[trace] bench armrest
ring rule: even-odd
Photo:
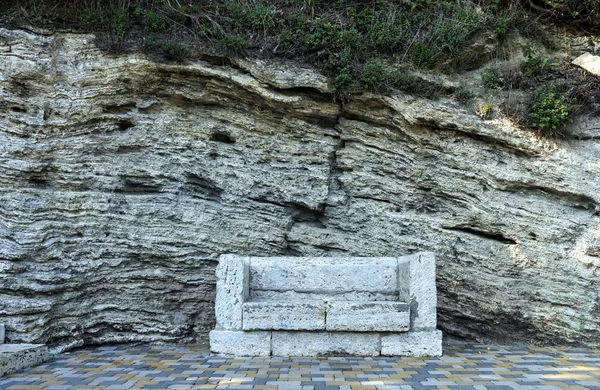
[[[430,252],[421,252],[415,254],[398,258],[398,278],[399,296],[400,300],[409,303],[410,307],[410,331],[426,331],[435,330],[437,325],[437,318],[436,311],[437,303],[435,254]]]
[[[215,307],[216,325],[216,329],[238,330],[242,330],[242,311],[243,303],[248,300],[249,294],[249,257],[227,254],[219,256],[219,263],[217,267],[216,274],[217,281],[216,288],[216,303]]]

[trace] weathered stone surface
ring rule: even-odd
[[[366,356],[375,356],[379,355],[380,339],[380,335],[375,333],[320,332],[291,332],[279,331],[272,334],[272,352],[273,356],[322,356],[326,355],[339,356],[347,355]]]
[[[279,258],[252,258],[250,270],[250,290],[256,290],[308,292],[313,293],[334,291],[338,293],[361,291],[359,292],[392,293],[397,292],[397,262],[395,258],[354,259],[350,258],[314,258],[283,257]]]
[[[307,292],[285,291],[255,290],[250,290],[250,298],[256,300],[313,300],[318,300],[326,302],[334,300],[337,301],[398,301],[398,293],[396,292],[385,293],[357,291],[337,293],[334,296],[327,292],[317,293]]]
[[[271,332],[260,331],[250,332],[221,330],[212,330],[209,335],[211,352],[215,353],[234,356],[269,356],[271,353]]]
[[[410,327],[411,331],[431,331],[436,329],[437,323],[436,311],[437,307],[436,272],[435,255],[432,253],[418,253],[413,255],[402,257],[398,259],[398,272],[399,278],[398,282],[400,293],[400,300],[410,303]]]
[[[381,355],[390,356],[414,356],[418,357],[429,356],[441,356],[442,352],[442,333],[439,331],[425,331],[423,332],[412,332],[384,335],[381,337]]]
[[[440,328],[453,335],[503,342],[580,343],[600,347],[600,216],[600,174],[597,118],[588,117],[594,136],[545,142],[502,121],[485,121],[449,99],[429,100],[397,94],[385,97],[363,94],[340,106],[316,89],[324,87],[322,76],[308,72],[300,78],[303,87],[295,91],[292,76],[274,75],[262,66],[251,72],[251,61],[238,68],[197,61],[181,64],[151,62],[140,54],[107,55],[95,48],[93,36],[58,33],[48,36],[0,28],[0,323],[6,323],[7,342],[50,343],[57,349],[95,343],[141,341],[191,341],[205,338],[214,325],[215,269],[220,253],[263,256],[396,256],[425,250],[437,253],[438,321]]]
[[[600,76],[600,57],[591,54],[586,52],[578,57],[571,62],[575,65],[578,66],[596,76]]]
[[[408,304],[401,302],[366,302],[331,302],[327,310],[326,330],[331,331],[357,331],[361,332],[372,331],[396,331],[400,332],[409,330],[410,322],[409,309]]]
[[[260,302],[246,302],[243,306],[243,330],[321,330],[325,329],[326,303],[321,301],[304,302],[302,301],[266,301]]]
[[[38,365],[49,359],[49,355],[48,348],[44,345],[18,344],[2,344],[0,347],[0,377],[15,372]]]
[[[0,344],[3,344],[5,339],[5,326],[4,324],[0,324]]]
[[[242,330],[242,306],[249,296],[249,259],[246,257],[242,257],[234,255],[223,255],[219,257],[219,264],[216,271],[217,282],[216,289],[216,301],[215,305],[216,329]]]

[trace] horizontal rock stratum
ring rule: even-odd
[[[0,29],[0,323],[6,323],[8,342],[47,343],[59,350],[86,344],[139,341],[185,342],[205,339],[214,325],[215,269],[217,256],[224,253],[258,256],[393,256],[421,251],[435,251],[438,261],[438,324],[448,334],[484,340],[600,346],[599,286],[600,242],[599,196],[600,192],[600,126],[589,126],[588,135],[576,140],[540,141],[529,132],[499,121],[485,121],[449,99],[431,100],[398,94],[390,96],[359,95],[343,105],[333,102],[325,76],[292,64],[237,60],[205,62],[199,59],[180,64],[153,62],[141,54],[108,55],[96,48],[93,36],[62,33],[39,35],[24,31]]]

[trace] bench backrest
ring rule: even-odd
[[[369,301],[378,300],[397,301],[399,296],[398,276],[399,272],[398,260],[394,258],[310,258],[306,257],[294,258],[262,258],[252,257],[249,261],[249,286],[251,298],[290,299],[354,300]]]

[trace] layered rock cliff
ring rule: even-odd
[[[23,31],[0,29],[0,323],[6,323],[8,341],[49,343],[59,350],[85,344],[140,341],[186,342],[203,339],[214,324],[214,272],[218,254],[395,256],[428,249],[438,255],[439,327],[449,334],[489,341],[600,345],[599,267],[600,263],[600,179],[600,126],[589,123],[579,139],[543,141],[502,121],[484,121],[465,107],[446,99],[430,100],[399,94],[388,96],[360,95],[343,104],[334,103],[324,76],[292,64],[234,60],[196,60],[181,64],[152,62],[140,54],[112,56],[98,50],[91,35],[57,33],[45,36]]]

